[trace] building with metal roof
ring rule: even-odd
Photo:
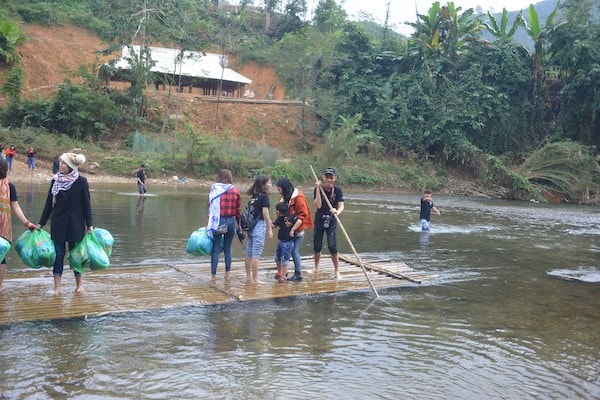
[[[243,97],[245,85],[253,83],[250,79],[229,68],[227,57],[219,54],[182,50],[170,48],[148,47],[150,61],[151,81],[156,89],[165,89],[170,85],[175,86],[179,92],[197,93],[204,95],[218,95],[230,97]],[[103,65],[100,71],[100,75],[109,82],[114,81],[126,82],[131,69],[132,60],[140,59],[140,46],[123,46],[121,57],[117,60]]]

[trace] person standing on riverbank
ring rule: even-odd
[[[233,180],[231,171],[227,169],[221,169],[218,174],[215,181],[211,186],[209,194],[209,217],[207,230],[209,235],[213,238],[213,245],[211,255],[211,281],[215,282],[219,256],[222,250],[224,252],[225,266],[225,281],[229,281],[232,262],[232,255],[231,248],[236,232],[237,227],[239,226],[241,213],[241,196],[239,191],[233,184]],[[221,237],[223,237],[223,247],[221,244]]]
[[[14,157],[16,157],[16,153],[17,153],[14,145],[13,145],[6,149],[5,153],[5,157],[8,167],[8,172],[12,171],[12,165]]]
[[[250,197],[248,205],[248,209],[252,210],[253,216],[257,221],[254,227],[248,231],[248,238],[246,248],[245,266],[246,272],[246,280],[254,283],[261,283],[258,278],[258,273],[260,258],[263,251],[266,238],[272,239],[273,235],[272,225],[269,213],[270,202],[269,201],[269,195],[272,184],[270,177],[266,175],[260,175],[255,178],[254,182],[247,193]]]
[[[138,192],[139,196],[144,196],[147,192],[147,176],[145,171],[146,169],[145,164],[142,163],[136,173],[136,180]]]
[[[25,216],[18,202],[18,198],[16,189],[14,185],[8,181],[7,176],[8,167],[7,163],[4,159],[0,159],[0,237],[1,237],[12,243],[12,225],[11,212],[13,212],[26,228],[32,230],[36,230],[36,225],[30,222]],[[2,291],[2,287],[6,272],[6,257],[0,262],[0,292]]]
[[[84,154],[64,153],[59,158],[59,171],[53,178],[37,229],[41,229],[52,215],[50,236],[54,242],[56,257],[53,267],[54,287],[54,294],[59,295],[61,291],[61,282],[66,252],[66,246],[68,242],[70,251],[82,240],[86,232],[86,226],[89,233],[93,231],[91,202],[88,182],[86,178],[79,175],[78,167],[86,161]],[[83,274],[74,271],[75,276],[77,293],[83,292]]]
[[[290,234],[293,238],[294,246],[292,250],[292,256],[294,263],[294,275],[287,280],[292,281],[302,281],[302,270],[300,250],[304,237],[305,229],[313,229],[313,222],[311,212],[304,194],[293,185],[289,179],[284,177],[280,179],[276,182],[276,186],[281,195],[280,201],[288,204],[289,213],[298,218],[290,230]]]
[[[29,175],[33,175],[35,168],[35,159],[37,151],[36,150],[33,146],[30,146],[26,151],[27,155],[28,165]]]
[[[324,168],[322,180],[315,181],[314,198],[314,204],[317,209],[314,220],[314,265],[313,274],[318,274],[324,233],[327,233],[327,243],[334,267],[335,279],[339,280],[342,279],[339,270],[339,259],[338,255],[336,234],[337,230],[337,221],[335,217],[340,215],[345,210],[344,196],[342,190],[335,183],[337,176],[335,167]],[[323,198],[323,194],[328,197],[329,203]],[[331,208],[329,206],[330,202]]]
[[[439,217],[440,212],[434,205],[432,199],[432,191],[428,189],[424,191],[424,194],[420,202],[421,207],[420,208],[420,218],[421,230],[426,232],[430,232],[430,217],[432,209]]]

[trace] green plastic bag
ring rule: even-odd
[[[68,256],[70,268],[76,272],[81,273],[86,269],[96,270],[99,269],[105,269],[109,267],[110,263],[108,256],[103,245],[101,244],[93,233],[86,233],[83,238],[75,247],[72,251],[70,251]]]
[[[83,273],[84,269],[90,268],[89,255],[88,257],[86,246],[80,244],[83,242],[79,242],[69,253],[68,257],[70,268],[74,271],[79,273]]]
[[[93,233],[96,238],[100,244],[104,249],[107,255],[110,257],[112,253],[112,248],[114,244],[114,238],[108,230],[100,228],[94,227]]]
[[[24,263],[29,266],[36,269],[43,267],[52,267],[54,263],[56,256],[54,245],[49,233],[41,229],[32,231],[27,230],[15,241],[15,250]]]
[[[0,261],[2,261],[3,260],[10,249],[11,247],[11,243],[7,240],[1,237],[0,238]]]
[[[192,232],[188,240],[186,248],[186,252],[192,255],[196,256],[207,255],[212,252],[213,243],[213,239],[208,236],[206,227],[201,227],[196,231]]]

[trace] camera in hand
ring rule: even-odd
[[[329,228],[331,224],[332,216],[327,214],[322,216],[322,224],[323,228],[327,229]]]

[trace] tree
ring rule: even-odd
[[[304,27],[305,23],[303,17],[307,11],[306,0],[291,0],[286,5],[284,14],[281,17],[278,22],[275,30],[274,37],[277,40],[283,37],[286,33],[291,32],[298,31]]]
[[[270,36],[274,34],[275,30],[275,25],[273,21],[276,7],[281,3],[281,0],[262,0],[264,5],[265,15],[265,33]]]
[[[432,79],[438,83],[455,74],[455,65],[459,53],[467,44],[475,39],[477,33],[481,30],[482,26],[478,18],[472,18],[473,8],[461,13],[462,8],[455,6],[454,2],[449,2],[444,6],[440,6],[440,2],[434,2],[426,15],[418,15],[417,22],[408,24],[416,28],[409,43],[414,52],[420,55],[423,64],[428,71]]]
[[[313,21],[316,28],[322,32],[325,33],[333,34],[343,28],[343,26],[346,22],[347,15],[343,8],[334,1],[336,0],[319,0],[314,12]]]
[[[21,31],[18,26],[7,19],[0,19],[0,64],[12,64],[20,61],[20,58],[16,51],[19,45],[25,42],[26,38]]]
[[[221,75],[217,91],[217,105],[215,115],[215,134],[219,129],[219,118],[220,100],[222,92],[223,77],[225,69],[229,67],[228,62],[229,55],[235,51],[243,41],[245,37],[243,30],[242,22],[245,14],[245,7],[237,14],[221,12],[217,12],[213,17],[216,23],[215,28],[211,34],[212,35],[211,42],[218,43],[221,55],[220,57]]]
[[[522,17],[522,11],[519,12],[513,22],[512,26],[508,30],[508,12],[504,7],[501,18],[499,24],[494,16],[488,11],[489,22],[485,22],[484,24],[489,33],[498,39],[506,41],[508,40],[512,40],[517,30],[521,25]]]
[[[308,149],[309,122],[308,115],[314,111],[315,102],[318,106],[319,99],[314,98],[318,91],[317,83],[323,74],[327,74],[335,60],[333,48],[333,41],[318,31],[309,26],[300,31],[286,34],[276,45],[275,53],[273,57],[276,61],[278,74],[285,82],[291,97],[297,98],[302,101],[301,134],[301,139],[299,146],[303,151]]]
[[[543,140],[540,136],[545,129],[541,129],[541,123],[544,104],[540,99],[545,97],[544,89],[546,84],[545,73],[545,65],[547,61],[547,50],[549,45],[548,38],[549,33],[555,28],[553,21],[559,8],[560,3],[557,2],[556,6],[548,16],[543,26],[540,24],[538,14],[533,4],[529,5],[529,24],[521,17],[521,23],[533,41],[534,45],[534,50],[532,56],[532,76],[533,82],[531,92],[531,101],[533,108],[533,112],[531,115],[531,125],[533,129],[538,128],[536,132],[532,132],[536,141]]]
[[[25,72],[22,68],[18,67],[12,67],[7,76],[5,81],[0,90],[2,93],[6,94],[10,101],[11,102],[15,103],[19,101],[21,97],[21,91],[23,87],[25,80]]]
[[[552,95],[546,103],[557,118],[562,137],[578,141],[584,144],[600,146],[600,51],[597,44],[600,40],[600,24],[591,22],[591,14],[586,15],[583,10],[571,9],[578,18],[577,23],[569,23],[561,25],[549,33],[550,46],[548,50],[549,60],[554,72],[549,78]]]

